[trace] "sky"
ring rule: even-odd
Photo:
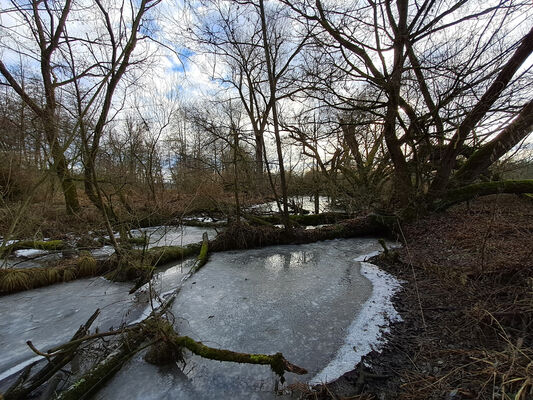
[[[147,62],[134,69],[127,75],[118,91],[116,105],[127,113],[141,108],[148,114],[157,112],[157,106],[172,107],[175,102],[182,104],[204,98],[211,98],[222,93],[224,88],[214,77],[224,76],[228,70],[223,61],[199,50],[188,37],[190,33],[187,25],[195,20],[195,15],[207,15],[210,11],[202,1],[164,0],[151,12],[151,18],[142,29],[140,33],[149,33],[152,39],[144,39],[139,42],[135,51],[135,59],[147,58]],[[38,72],[38,63],[30,54],[36,51],[35,42],[25,39],[28,35],[27,24],[10,11],[14,8],[9,0],[0,0],[0,57],[6,65],[13,65],[23,61],[25,66],[30,66]],[[101,15],[95,12],[93,0],[77,0],[76,11],[71,14],[68,29],[70,35],[82,38],[96,38],[103,30]],[[77,46],[75,53],[78,58],[77,62],[82,63],[94,57],[105,60],[110,54],[100,48],[100,53],[90,53],[86,46]],[[111,0],[103,0],[113,22],[119,23],[118,2]],[[124,15],[129,16],[129,3],[125,3],[126,9]],[[120,121],[122,117],[121,112],[115,116],[115,121]],[[533,55],[527,63],[529,67],[533,64]],[[384,51],[384,58],[390,58],[390,54]],[[26,55],[22,60],[17,51]],[[476,7],[477,1],[472,1],[472,7]],[[127,20],[123,26],[129,27]],[[285,107],[294,107],[293,103]],[[453,14],[447,19],[454,19]],[[137,86],[130,86],[133,81]]]

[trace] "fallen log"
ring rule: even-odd
[[[92,368],[67,389],[56,396],[55,400],[77,400],[86,399],[97,391],[111,378],[117,373],[120,369],[135,353],[139,351],[141,346],[145,342],[146,337],[139,333],[125,335],[120,346],[102,361]]]
[[[61,240],[40,241],[30,240],[23,241],[18,241],[14,243],[1,247],[0,248],[0,257],[4,257],[9,254],[17,250],[27,249],[50,250],[48,251],[60,250],[65,247],[65,243]]]
[[[344,213],[326,212],[328,213],[310,214],[304,214],[290,215],[289,220],[297,225],[306,226],[313,226],[338,223],[338,222],[352,218],[351,214]],[[248,214],[243,216],[252,223],[260,225],[266,225],[281,224],[283,223],[282,216],[277,214],[273,215],[258,215]]]
[[[31,268],[10,268],[0,269],[0,295],[4,295],[79,279],[109,274],[107,278],[121,280],[138,280],[143,271],[140,267],[145,266],[156,267],[176,261],[180,261],[198,254],[202,246],[200,242],[182,247],[176,246],[155,247],[144,252],[137,250],[128,251],[125,256],[128,260],[144,260],[144,264],[130,264],[130,269],[123,272],[122,276],[110,274],[117,269],[120,261],[114,255],[107,259],[102,260],[96,259],[88,253],[83,253],[79,257],[61,261],[56,265]]]
[[[210,251],[214,252],[232,250],[246,249],[274,245],[301,244],[333,239],[372,236],[390,236],[398,219],[394,216],[387,216],[373,214],[366,216],[342,221],[336,224],[315,229],[293,229],[289,231],[271,226],[264,226],[254,227],[244,223],[236,223],[229,226],[209,243]]]
[[[96,260],[87,254],[83,257],[62,261],[58,266],[24,269],[13,268],[0,270],[0,295],[7,294],[90,276],[105,275],[108,279],[122,281],[146,281],[156,267],[176,261],[180,261],[198,254],[202,251],[202,242],[183,246],[170,246],[156,247],[145,250],[131,250],[123,254],[121,260],[114,255],[104,260]],[[315,229],[294,228],[288,231],[269,225],[255,227],[243,222],[231,224],[213,240],[209,241],[209,252],[246,249],[276,245],[301,244],[333,239],[372,236],[385,237],[392,236],[399,219],[393,215],[371,214],[367,216],[344,220],[336,224]]]

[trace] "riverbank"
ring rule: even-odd
[[[439,399],[530,399],[533,395],[533,239],[533,203],[531,199],[505,195],[498,195],[454,207],[445,213],[436,214],[404,226],[402,233],[406,245],[397,251],[395,258],[377,257],[371,261],[404,282],[403,289],[395,297],[395,307],[405,321],[392,326],[388,343],[381,352],[372,352],[364,358],[364,363],[335,382],[319,389],[319,398],[396,399],[414,400]]]

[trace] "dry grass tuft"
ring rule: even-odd
[[[98,274],[100,270],[99,266],[96,260],[92,257],[90,253],[86,252],[82,252],[76,260],[78,271],[79,276],[87,277],[90,276],[94,276]]]
[[[7,269],[0,271],[0,291],[9,293],[17,291],[26,290],[31,288],[31,281],[28,273],[24,270]]]

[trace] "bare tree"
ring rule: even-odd
[[[319,74],[323,87],[335,90],[336,106],[349,109],[358,99],[349,96],[356,95],[366,84],[376,89],[375,104],[368,103],[381,118],[383,136],[394,170],[395,197],[400,204],[406,205],[420,195],[439,196],[450,187],[474,179],[500,155],[518,143],[531,132],[527,113],[531,86],[530,67],[524,64],[533,50],[533,32],[528,21],[532,14],[529,5],[521,1],[498,1],[480,4],[473,1],[461,1],[456,3],[401,0],[369,1],[351,9],[340,3],[326,3],[319,1],[283,2],[307,20],[319,22],[323,32],[316,41],[332,54],[330,60],[334,68],[326,70],[330,75]],[[468,148],[495,147],[498,142],[499,153],[491,151],[492,160],[482,157],[488,150],[476,154],[487,161],[474,171],[474,161],[467,162],[470,173],[454,174],[460,157],[472,155]],[[416,185],[412,176],[424,177],[426,181]],[[492,137],[492,133],[503,130],[508,133]],[[502,127],[501,120],[509,121],[509,129]],[[511,122],[518,114],[520,123]]]

